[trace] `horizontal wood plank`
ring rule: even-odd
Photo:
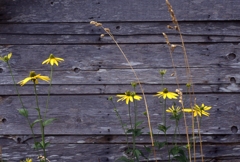
[[[1,55],[6,55],[10,52],[14,53],[9,63],[11,63],[13,70],[27,70],[31,69],[50,70],[49,66],[42,65],[43,61],[48,58],[50,53],[54,54],[58,57],[64,58],[65,60],[60,66],[53,69],[58,70],[74,70],[78,71],[91,70],[97,70],[102,68],[106,69],[107,68],[129,68],[128,64],[116,45],[102,45],[97,45],[6,45],[0,46]],[[190,44],[186,45],[190,67],[223,67],[227,66],[235,68],[239,68],[240,45],[229,43],[207,44],[201,44]],[[131,64],[134,68],[169,68],[173,66],[167,45],[163,44],[129,44],[127,45],[120,45],[122,49],[126,54]],[[181,47],[177,47],[173,54],[174,63],[176,67],[186,67]],[[1,61],[0,64],[1,72],[4,73],[7,71],[7,65]]]
[[[50,2],[46,0],[38,1],[32,1],[28,0],[22,1],[13,1],[3,0],[1,3],[1,16],[0,18],[2,22],[88,22],[92,20],[103,21],[170,21],[170,16],[165,1],[154,0],[150,2],[142,0],[140,1],[130,1],[126,0],[120,1],[115,0],[109,1],[76,1],[72,0],[66,1],[54,1]],[[239,16],[238,9],[240,5],[239,1],[229,1],[219,0],[217,4],[214,0],[203,0],[200,2],[197,0],[190,1],[186,0],[179,0],[177,1],[169,1],[171,2],[176,15],[179,20],[238,20]]]
[[[55,71],[53,81],[52,79],[53,84],[75,84],[73,85],[80,84],[129,84],[132,82],[138,82],[134,75],[133,71],[130,69],[100,69],[96,71],[86,71],[74,72],[74,70],[68,71]],[[233,88],[234,91],[238,91],[240,86],[236,85],[240,82],[240,77],[238,73],[239,69],[237,68],[191,68],[192,79],[191,80],[193,84],[229,84],[230,88]],[[175,73],[174,69],[168,69],[168,74],[164,78],[164,84],[172,84],[176,85],[176,83],[185,85],[190,82],[189,77],[186,73],[186,68],[178,68]],[[159,72],[159,69],[135,69],[135,71],[138,76],[141,83],[146,84],[160,84],[162,83]],[[13,74],[17,82],[22,80],[29,76],[29,71],[25,70],[24,71],[15,71]],[[0,74],[2,78],[0,81],[1,85],[11,84],[13,83],[11,75],[6,72]],[[50,71],[42,71],[40,70],[35,72],[45,76],[49,76]],[[40,81],[40,84],[48,85],[48,82]],[[178,81],[175,80],[177,76]],[[31,85],[31,82],[27,84]],[[215,75],[217,72],[218,76]]]
[[[109,36],[105,36],[101,39],[99,34],[97,37],[96,35],[92,36],[72,35],[10,35],[0,34],[0,44],[3,45],[10,45],[8,44],[15,45],[74,45],[95,44],[99,44],[97,45],[106,44],[115,44]],[[183,36],[185,43],[234,43],[238,44],[240,39],[240,37],[238,36],[210,36],[206,35],[202,36],[188,35],[183,35]],[[144,44],[165,44],[165,40],[163,36],[161,35],[138,35],[136,36],[116,36],[116,41],[120,44],[137,44],[135,43]],[[168,33],[168,37],[172,44],[176,43],[180,44],[181,41],[179,36],[175,34],[173,35],[169,35]]]
[[[131,90],[133,88],[132,87],[129,82],[129,84],[113,85],[107,84],[87,85],[62,85],[64,84],[56,85],[57,84],[52,85],[51,90],[51,94],[54,95],[80,95],[89,94],[93,95],[104,94],[114,95],[118,93],[122,93],[127,90]],[[228,84],[210,84],[194,85],[194,92],[197,93],[224,93],[228,92],[230,93],[235,92],[239,93],[240,91],[236,84],[232,83]],[[0,95],[2,96],[6,96],[17,95],[14,85],[1,85],[0,88]],[[161,84],[142,84],[144,91],[145,94],[155,94],[157,89],[161,89]],[[20,94],[23,95],[34,95],[33,88],[32,86],[27,86],[27,85],[23,87],[25,88],[18,88]],[[41,88],[38,89],[38,94],[45,95],[48,91],[49,86],[47,85],[41,85]],[[183,92],[187,94],[188,90],[185,84],[183,85],[179,85]],[[177,86],[175,85],[165,85],[166,88],[171,89],[177,88]],[[137,89],[137,93],[142,93],[140,89]]]
[[[52,144],[47,151],[47,154],[50,161],[57,162],[79,161],[94,162],[112,162],[118,158],[124,155],[124,150],[127,146],[126,145],[112,144],[103,144],[105,145],[97,144],[56,144]],[[203,147],[204,159],[209,160],[216,159],[226,161],[239,159],[239,145],[228,145],[224,146],[220,145],[208,145]],[[36,157],[40,154],[40,152],[34,151],[31,147],[26,144],[14,144],[16,145],[6,146],[2,148],[3,152],[3,159],[11,161],[18,161],[22,160],[27,157],[30,157],[37,161]],[[168,161],[168,157],[165,150],[156,151],[156,158],[151,154],[147,154],[142,145],[137,145],[136,147],[141,150],[145,153],[145,155],[149,157],[149,162],[157,161]],[[200,154],[199,145],[196,150],[197,154],[196,155],[197,162],[201,161]],[[145,159],[140,161],[146,161]],[[18,149],[21,147],[21,150]],[[172,147],[171,145],[168,147]]]
[[[99,135],[46,135],[45,137],[46,141],[50,142],[52,144],[70,144],[68,143],[75,144],[127,144],[126,137],[127,136],[118,134],[114,135],[101,135],[97,134]],[[219,134],[212,135],[204,134],[202,135],[201,136],[201,141],[203,145],[215,144],[218,145],[235,145],[239,143],[239,140],[240,134],[223,135]],[[0,136],[0,145],[3,146],[19,144],[25,144],[32,145],[34,142],[32,135],[2,135],[4,136]],[[168,138],[169,144],[173,141],[181,145],[184,143],[186,144],[187,143],[187,139],[186,135],[177,135],[175,138],[175,134],[168,134]],[[140,145],[148,144],[152,143],[149,135],[140,135],[142,136],[136,138],[136,143]],[[165,140],[164,134],[155,134],[154,139],[159,142],[165,142],[166,138]],[[200,139],[199,137],[195,136],[196,142],[197,143],[199,143]],[[39,141],[41,140],[41,136],[36,136],[36,140]],[[129,140],[131,140],[131,135],[128,135]]]
[[[63,95],[59,96],[51,96],[48,115],[46,116],[49,118],[58,118],[52,125],[46,127],[46,134],[69,134],[73,135],[82,134],[124,134],[114,111],[113,110],[114,106],[107,100],[109,96],[105,95],[98,96],[94,95],[82,95],[78,96],[76,95],[66,96]],[[196,93],[197,104],[204,104],[213,107],[210,111],[210,117],[203,117],[202,122],[201,133],[206,134],[239,134],[238,129],[240,127],[238,119],[240,117],[238,112],[239,110],[238,96],[233,94],[213,94],[197,95]],[[9,97],[1,97],[1,116],[2,122],[0,127],[2,134],[7,135],[15,134],[22,135],[30,134],[30,131],[24,118],[18,114],[17,109],[21,108],[18,98],[13,96]],[[155,132],[157,132],[157,125],[162,122],[161,120],[162,114],[161,105],[158,98],[151,95],[147,95],[147,100],[151,117],[152,124]],[[34,109],[35,105],[35,96],[21,96],[25,107],[29,110],[29,114],[31,121],[35,120],[37,117],[37,111]],[[143,114],[146,110],[142,100],[139,104],[139,120],[144,122],[145,130],[144,128],[144,133],[148,133],[147,119]],[[126,123],[128,120],[128,110],[125,102],[117,103],[117,107],[122,118]],[[44,113],[46,102],[46,96],[39,96],[39,102],[42,113]],[[185,133],[184,123],[180,121],[180,133]],[[191,124],[191,114],[187,114],[187,122],[190,127]],[[186,98],[185,102],[185,106],[188,107],[190,103],[189,99]],[[174,132],[174,127],[170,127],[169,133]],[[168,119],[168,124],[171,125],[175,123]],[[169,107],[172,103],[171,101],[167,101]],[[40,128],[35,132],[39,135]],[[115,103],[117,99],[114,96]],[[229,120],[222,120],[227,119]]]
[[[53,23],[47,22],[49,23],[0,23],[0,34],[13,34],[26,35],[36,35],[34,36],[45,35],[79,35],[80,38],[85,35],[89,36],[94,35],[99,35],[104,33],[102,29],[98,27],[92,26],[89,22],[81,23]],[[182,34],[187,35],[194,35],[223,36],[240,36],[240,22],[238,21],[185,21],[180,21],[179,23],[181,30]],[[171,21],[164,22],[160,21],[152,22],[148,22],[144,21],[140,22],[123,22],[120,21],[116,22],[102,22],[103,26],[110,29],[113,34],[118,38],[118,36],[125,36],[150,35],[160,35],[164,32],[169,35],[177,34],[177,31],[173,30],[167,29],[167,25],[172,25]],[[83,38],[78,41],[84,40]],[[2,42],[4,40],[1,38]]]

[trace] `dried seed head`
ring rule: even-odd
[[[110,29],[109,28],[105,28],[103,29],[107,32],[110,32]]]
[[[96,23],[95,26],[98,27],[103,25],[100,23]]]
[[[172,26],[168,25],[167,24],[167,28],[170,29],[174,29]]]
[[[178,26],[174,26],[175,30],[179,31],[179,30]]]
[[[91,22],[89,23],[94,25],[98,22],[94,21],[90,21]]]
[[[106,35],[103,34],[101,34],[100,37],[102,38]]]
[[[174,51],[174,50],[177,46],[173,44],[172,43],[170,47],[172,52]]]
[[[170,45],[170,43],[166,34],[164,33],[162,33],[165,39],[167,44]]]

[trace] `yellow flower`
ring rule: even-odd
[[[32,159],[28,158],[24,161],[27,162],[32,162]]]
[[[165,75],[167,70],[163,69],[165,70],[160,70],[159,72],[161,76]]]
[[[42,64],[43,64],[47,63],[46,64],[50,63],[52,67],[55,63],[58,67],[58,62],[64,61],[64,59],[56,57],[52,54],[50,54],[49,58],[42,62]]]
[[[183,109],[184,112],[193,112],[194,113],[194,117],[196,117],[198,114],[201,118],[202,115],[208,116],[211,115],[207,112],[206,111],[211,109],[213,107],[209,106],[205,106],[203,103],[201,106],[195,105],[193,109]]]
[[[167,98],[172,99],[177,99],[178,94],[177,94],[173,92],[169,92],[167,88],[164,88],[163,91],[161,91],[157,92],[157,94],[153,96],[158,96],[159,98],[162,97],[165,99]]]
[[[117,102],[126,100],[126,104],[129,104],[129,100],[131,102],[133,102],[134,98],[136,100],[141,100],[142,98],[142,97],[138,95],[137,96],[135,92],[126,91],[125,94],[126,95],[118,95],[116,96],[121,98],[117,100]]]
[[[34,72],[36,71],[30,71],[29,77],[28,77],[23,80],[18,82],[18,84],[20,84],[22,86],[26,84],[27,82],[31,80],[31,82],[32,80],[34,84],[38,84],[38,79],[45,80],[43,81],[49,82],[50,80],[51,79],[47,76],[41,76],[41,74],[38,74],[38,75]]]
[[[8,55],[1,57],[0,56],[0,60],[5,61],[3,62],[8,62],[10,59],[12,55],[12,53],[9,53]]]
[[[172,107],[168,107],[170,108],[165,111],[171,113],[173,113],[171,114],[175,117],[176,116],[181,112],[180,107],[175,108],[173,105]]]

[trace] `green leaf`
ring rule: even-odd
[[[159,130],[165,133],[167,132],[167,131],[170,127],[171,126],[166,127],[166,126],[160,124],[158,127]]]
[[[43,125],[44,127],[50,124],[55,120],[57,119],[55,118],[51,118],[46,120],[43,122]]]
[[[23,116],[27,118],[28,118],[28,110],[24,108],[20,109],[18,109],[18,112]]]
[[[143,123],[143,121],[139,121],[135,123],[135,127],[137,127]]]
[[[148,147],[144,145],[145,150],[149,153],[151,153],[151,147]]]
[[[45,148],[47,148],[50,144],[50,142],[46,142],[45,144]]]
[[[43,120],[41,119],[37,119],[30,125],[31,127],[32,129],[34,125],[39,122]]]
[[[40,143],[39,142],[35,142],[34,145],[34,149],[40,149],[41,148],[42,150],[42,147]]]
[[[170,153],[174,156],[178,154],[180,149],[179,148],[178,146],[174,146],[170,151]]]
[[[163,148],[166,144],[166,142],[154,142],[154,146],[158,148],[159,149]]]

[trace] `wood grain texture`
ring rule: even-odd
[[[102,68],[106,69],[109,68],[113,69],[118,68],[125,69],[130,67],[119,50],[115,45],[103,45],[97,44],[99,45],[6,45],[0,46],[1,55],[5,55],[10,52],[14,53],[10,62],[13,70],[39,69],[44,70],[49,70],[50,66],[42,65],[42,61],[48,58],[50,53],[54,54],[58,57],[64,58],[66,60],[60,66],[53,69],[58,70],[74,70],[76,67],[79,71],[92,70],[98,70]],[[190,67],[197,67],[201,68],[206,67],[226,67],[239,68],[240,45],[231,43],[202,44],[198,43],[199,44],[187,44],[186,46]],[[168,48],[165,44],[123,44],[125,45],[120,45],[122,49],[126,54],[131,64],[135,68],[162,68],[172,68],[172,63]],[[176,67],[186,67],[181,48],[176,48],[173,54],[174,62]],[[7,71],[7,66],[4,62],[0,62],[0,68],[3,70],[1,74]]]
[[[103,23],[104,27],[110,28],[117,41],[125,52],[131,64],[136,70],[146,94],[154,132],[157,134],[157,125],[161,123],[162,111],[160,107],[158,98],[152,96],[161,89],[161,79],[159,75],[159,69],[167,69],[167,73],[164,77],[164,84],[171,92],[176,89],[176,75],[185,97],[187,90],[185,85],[188,81],[186,74],[184,59],[181,48],[176,48],[173,55],[177,72],[173,77],[173,70],[168,48],[163,37],[162,32],[167,34],[171,43],[179,45],[181,41],[176,31],[167,29],[166,25],[171,25],[171,20],[164,0],[153,0],[149,1],[141,0],[91,0],[80,1],[76,0],[40,0],[0,0],[0,56],[13,52],[13,56],[10,61],[17,82],[27,77],[30,70],[35,70],[43,75],[50,75],[50,67],[42,64],[43,60],[47,59],[50,53],[66,60],[58,67],[54,67],[54,76],[50,102],[50,107],[46,118],[58,118],[52,125],[46,127],[46,137],[52,144],[47,151],[48,156],[51,162],[79,161],[88,162],[111,162],[123,155],[126,148],[126,138],[113,110],[114,106],[107,100],[109,96],[114,96],[132,88],[129,83],[136,80],[129,66],[109,36],[99,37],[103,33],[102,29],[89,24],[93,20]],[[202,129],[201,129],[205,161],[240,162],[239,117],[239,107],[240,79],[239,70],[240,32],[239,13],[240,2],[236,0],[227,1],[221,0],[216,1],[212,0],[170,0],[181,27],[187,51],[195,93],[197,104],[211,105],[210,116],[202,119]],[[0,61],[0,152],[2,159],[11,162],[18,162],[27,157],[36,158],[40,153],[32,149],[33,140],[25,119],[17,113],[17,109],[21,108],[6,63]],[[26,107],[29,111],[31,122],[38,117],[35,108],[35,99],[32,85],[29,83],[23,87],[18,87]],[[150,145],[146,116],[142,115],[145,110],[143,100],[139,104],[139,119],[144,121],[144,135],[137,139],[137,147],[143,149],[143,144]],[[41,110],[45,108],[48,88],[48,83],[41,82],[37,87]],[[127,108],[124,102],[116,104],[124,123],[128,121]],[[180,135],[176,140],[181,145],[186,145],[185,130],[184,122],[180,122]],[[167,161],[166,149],[158,151],[158,161]],[[186,113],[189,132],[191,132],[191,115]],[[168,132],[169,139],[173,139],[174,127],[171,127]],[[40,138],[39,124],[35,124],[36,137]],[[163,134],[158,134],[157,137],[160,141],[164,141]],[[185,107],[190,107],[190,101],[185,99]],[[197,161],[200,161],[199,147],[197,147]],[[168,120],[167,125],[173,125],[174,121]],[[150,162],[155,161],[150,153]],[[170,106],[172,102],[168,101],[166,105]],[[140,88],[136,91],[140,95]]]
[[[0,44],[3,45],[10,45],[8,44],[15,45],[69,45],[75,45],[80,44],[78,45],[87,44],[113,44],[113,43],[112,39],[108,36],[103,37],[105,38],[100,38],[100,35],[91,36],[79,35],[18,35],[10,35],[0,34],[1,39],[0,40]],[[240,39],[240,37],[238,36],[209,36],[205,35],[201,36],[187,35],[183,35],[184,39],[186,43],[234,43],[238,44]],[[120,44],[134,44],[138,43],[140,44],[144,43],[151,44],[165,44],[165,40],[162,35],[138,35],[134,36],[116,36],[116,41]],[[168,36],[171,41],[171,43],[175,43],[179,44],[180,40],[179,36],[174,34],[175,35],[168,34]]]
[[[129,1],[127,0],[119,1],[115,0],[109,1],[96,1],[98,0],[90,1],[77,1],[73,0],[65,1],[49,1],[45,0],[39,1],[32,1],[28,0],[22,1],[13,1],[3,0],[1,3],[1,21],[4,22],[88,22],[92,20],[103,21],[169,21],[170,19],[166,4],[164,0],[158,1],[159,0],[154,0],[150,2],[142,0],[137,2],[133,0]],[[219,0],[217,4],[214,0],[204,0],[200,1],[196,0],[191,1],[185,0],[181,0],[177,1],[170,1],[179,20],[238,20],[239,16],[238,10],[240,3],[236,0],[228,2],[229,1]]]
[[[68,35],[72,36],[79,35],[79,37],[86,35],[88,36],[99,35],[103,33],[103,31],[101,28],[93,26],[89,22],[81,23],[53,23],[47,22],[49,23],[1,23],[0,28],[0,32],[2,35],[12,35],[16,34],[41,36],[42,35]],[[129,22],[123,21],[111,22],[107,21],[102,23],[104,27],[108,27],[115,36],[128,36],[143,35],[147,36],[156,35],[162,35],[162,31],[169,35],[177,34],[177,31],[173,30],[167,29],[167,25],[172,25],[170,20],[165,22],[161,21],[155,21],[149,22],[145,21],[139,22]],[[240,28],[240,21],[180,21],[179,24],[180,25],[182,34],[187,35],[193,35],[198,36],[202,35],[209,36],[239,36]]]
[[[53,125],[46,127],[46,134],[57,134],[61,135],[64,134],[68,135],[97,134],[124,134],[114,111],[113,110],[114,106],[106,99],[110,96],[104,95],[83,95],[79,96],[73,95],[61,96],[51,96],[51,100],[48,113],[47,118],[57,118]],[[194,95],[197,99],[197,104],[204,104],[213,107],[210,111],[211,116],[202,118],[201,134],[239,134],[239,130],[240,126],[238,121],[239,117],[239,100],[237,100],[238,96],[233,94],[206,94],[204,95]],[[5,119],[0,128],[3,135],[11,134],[26,135],[30,133],[30,131],[24,118],[18,114],[17,110],[20,106],[17,97],[1,97],[1,118]],[[157,132],[157,125],[161,122],[162,112],[158,98],[151,95],[147,95],[147,99],[153,127],[155,132]],[[35,120],[37,117],[37,113],[34,107],[35,107],[34,96],[23,96],[22,98],[26,108],[29,110],[29,115],[31,120]],[[143,101],[139,103],[139,121],[145,121],[143,126],[145,126],[144,133],[148,133],[147,120],[143,113],[145,109]],[[128,111],[125,103],[118,103],[119,114],[122,116],[123,121],[128,122]],[[39,102],[41,109],[44,113],[46,101],[46,96],[39,96]],[[181,121],[180,128],[180,132],[184,134],[185,132],[184,123]],[[187,123],[191,126],[191,114],[188,114],[187,119]],[[170,127],[169,133],[174,133],[174,127]],[[186,99],[185,106],[189,106],[190,101]],[[168,120],[169,125],[174,125],[174,121]],[[38,126],[36,124],[36,133],[39,134]],[[172,104],[169,100],[168,107]],[[234,126],[237,130],[234,132]],[[232,116],[232,119],[227,117]],[[222,120],[227,118],[229,120]],[[115,97],[113,101],[116,101]]]
[[[54,95],[80,95],[85,94],[94,95],[103,94],[110,95],[114,95],[117,93],[122,93],[133,88],[131,86],[130,84],[123,84],[119,85],[113,84],[106,84],[90,85],[84,84],[86,85],[67,85],[59,84],[61,85],[53,84],[51,90],[51,94]],[[228,84],[210,84],[194,85],[194,92],[197,93],[215,93],[240,92],[240,89],[238,89],[236,84],[232,83]],[[16,90],[13,84],[9,84],[11,85],[1,85],[0,88],[0,95],[2,96],[6,96],[17,95]],[[156,93],[156,90],[160,90],[161,88],[161,84],[142,84],[145,94],[152,94]],[[24,88],[19,88],[19,91],[21,95],[34,95],[33,92],[33,87],[29,85],[25,85]],[[39,89],[38,90],[38,94],[45,95],[48,90],[49,86],[47,85],[41,85]],[[185,84],[179,86],[182,88],[183,93],[187,93],[187,89]],[[173,89],[177,87],[174,85],[166,85],[165,87],[169,89]],[[137,89],[137,93],[141,94],[141,90]]]
[[[70,71],[56,71],[54,74],[53,84],[63,84],[61,83],[68,84],[129,84],[132,82],[136,82],[136,79],[131,69],[100,69],[96,71],[81,71],[77,73],[72,70]],[[192,83],[197,84],[228,84],[232,87],[234,91],[238,91],[238,83],[240,82],[239,77],[240,77],[237,73],[239,70],[236,68],[191,68],[192,79]],[[141,83],[148,84],[161,84],[161,80],[159,76],[159,69],[135,69],[135,71],[138,76]],[[176,75],[178,78],[178,83],[181,84],[186,85],[189,81],[188,77],[186,77],[186,68],[178,68],[175,76],[170,75],[175,71],[172,69],[168,69],[169,74],[165,76],[164,83],[167,84],[172,84],[176,85]],[[29,71],[26,70],[22,71],[23,70],[14,72],[14,74],[16,81],[20,81],[29,76]],[[12,78],[8,74],[2,73],[1,76],[2,78],[0,84],[12,84]],[[44,71],[36,70],[37,75],[39,73],[42,75],[49,75],[50,71]],[[40,84],[47,84],[49,83],[40,80]],[[214,75],[218,72],[218,76]]]
[[[126,145],[116,144],[103,144],[105,145],[97,144],[53,144],[47,151],[48,156],[50,161],[57,162],[66,162],[75,161],[86,162],[84,161],[91,162],[112,162],[124,154],[124,149],[126,149]],[[226,145],[227,146],[215,145],[205,145],[204,148],[204,158],[206,161],[215,160],[239,160],[239,145],[232,146]],[[7,146],[3,148],[3,159],[8,160],[10,162],[19,161],[23,159],[22,157],[25,157],[27,151],[27,157],[32,157],[35,161],[40,152],[32,151],[31,147],[26,144],[14,144],[16,145]],[[159,161],[167,161],[168,157],[165,150],[156,151],[157,155],[156,159]],[[149,161],[151,162],[155,161],[153,155],[149,153]],[[141,145],[137,145],[137,148],[144,151],[144,147]],[[197,162],[201,161],[199,155],[196,154]],[[199,147],[195,150],[199,152]],[[19,147],[21,147],[21,151],[19,151]],[[143,159],[140,161],[148,161]]]

